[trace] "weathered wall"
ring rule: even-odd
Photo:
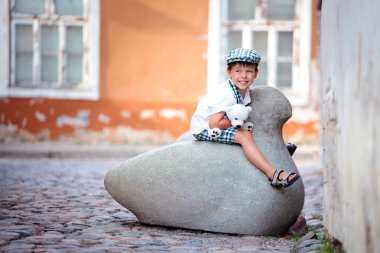
[[[120,142],[168,141],[173,140],[188,129],[190,118],[200,97],[207,90],[207,43],[209,1],[203,0],[106,0],[101,2],[100,10],[101,14],[100,49],[100,101],[63,100],[39,98],[20,98],[8,97],[0,99],[0,142],[57,140],[67,137],[79,142],[103,141]],[[294,116],[284,127],[284,139],[297,143],[308,143],[315,144],[318,139],[318,128],[319,120],[317,116],[310,117],[311,113],[316,114],[314,88],[310,95],[311,104],[306,108],[294,108]],[[318,18],[313,14],[313,38],[316,38]],[[317,43],[313,42],[311,59],[315,60]],[[317,0],[313,0],[313,13],[316,13]]]
[[[59,100],[39,98],[35,99],[3,98],[0,102],[1,114],[0,139],[11,141],[13,137],[25,141],[56,139],[74,134],[78,137],[90,132],[100,132],[96,138],[109,138],[111,134],[115,140],[126,135],[135,135],[134,130],[142,131],[147,129],[151,131],[147,139],[156,138],[166,140],[168,136],[177,137],[189,127],[189,119],[200,96],[206,89],[207,55],[208,1],[200,0],[175,1],[169,0],[101,0],[100,65],[100,101]]]
[[[329,233],[343,243],[343,248],[348,252],[380,252],[380,147],[380,61],[380,17],[377,12],[380,8],[380,2],[375,0],[357,1],[337,0],[337,1],[323,1],[321,20],[321,61],[322,83],[322,140],[325,190],[324,203],[324,221]]]

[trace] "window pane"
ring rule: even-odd
[[[231,20],[250,20],[255,18],[255,14],[256,0],[229,0],[228,5],[228,19]]]
[[[23,52],[27,51],[28,52],[32,52],[33,50],[33,34],[32,25],[16,25],[16,39],[15,37],[16,43],[16,51],[19,52],[23,51]]]
[[[82,81],[82,56],[77,56],[73,55],[75,56],[68,56],[67,59],[67,74],[66,81],[70,83],[81,83]]]
[[[233,50],[233,49],[242,47],[242,32],[240,31],[229,31],[227,35],[227,43],[228,43],[227,47],[227,51]]]
[[[33,36],[32,25],[16,25],[15,40],[15,49],[16,53],[15,62],[15,78],[16,82],[25,81],[33,81]]]
[[[294,20],[295,18],[295,6],[296,0],[267,0],[267,18],[271,20]]]
[[[82,27],[74,26],[67,26],[67,36],[66,40],[67,50],[67,57],[66,62],[67,66],[66,71],[66,81],[70,83],[82,83],[82,77],[83,69],[82,65],[83,57],[83,31]]]
[[[58,26],[49,26],[45,25],[41,27],[41,81],[46,82],[58,82]]]
[[[42,56],[41,63],[41,81],[46,82],[57,82],[58,80],[58,57],[56,56]]]
[[[52,53],[56,53],[58,50],[58,27],[56,26],[41,26],[41,49],[42,53],[46,52]]]
[[[292,57],[293,53],[293,32],[279,32],[278,37],[278,54],[279,56]]]
[[[278,82],[277,86],[281,88],[290,88],[292,85],[292,64],[290,63],[278,63],[277,74],[277,82]]]
[[[32,70],[33,62],[33,54],[31,53],[23,53],[21,54],[16,54],[15,78],[16,82],[25,81],[27,81],[32,82],[33,78],[33,68]]]
[[[45,0],[15,0],[15,12],[17,13],[36,14],[41,14],[45,13]]]
[[[255,80],[253,85],[256,86],[263,86],[267,85],[267,62],[262,60],[259,64],[258,68],[259,70],[257,77]]]
[[[66,43],[67,47],[67,52],[70,53],[78,53],[82,54],[83,50],[83,42],[82,31],[82,27],[74,26],[68,26],[67,29],[67,39]]]
[[[266,57],[267,55],[267,43],[268,39],[267,32],[253,32],[253,49],[254,49],[261,55],[259,56]]]
[[[57,14],[59,15],[63,15],[82,16],[83,14],[83,0],[55,0],[55,9]]]

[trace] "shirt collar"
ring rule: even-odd
[[[250,92],[250,88],[247,89],[245,94],[243,99],[238,89],[231,79],[229,79],[228,82],[233,91],[235,99],[238,104],[242,104],[246,105],[250,103],[251,103]]]

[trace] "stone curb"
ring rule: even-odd
[[[299,240],[296,242],[291,251],[291,253],[300,253],[313,252],[317,252],[321,251],[324,245],[324,241],[323,243],[324,238],[323,237],[326,232],[325,228],[319,228],[314,231],[318,233],[310,232],[305,235]]]
[[[0,145],[0,158],[8,157],[9,158],[79,158],[83,157],[106,158],[129,158],[158,147],[163,145],[154,144],[148,145],[149,144],[126,145],[72,145],[48,144],[28,144],[24,145]]]
[[[114,145],[110,144],[76,145],[77,144],[60,144],[51,143],[47,144],[12,144],[8,145],[4,144],[0,144],[0,158],[10,157],[15,158],[75,158],[86,157],[109,158],[127,158],[132,157],[152,149],[166,145],[168,144],[125,144],[121,145],[117,144]],[[318,159],[319,155],[319,150],[317,146],[304,146],[297,149],[293,157],[295,159]]]

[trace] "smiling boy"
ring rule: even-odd
[[[247,105],[251,103],[250,92],[250,88],[258,74],[258,66],[261,59],[260,55],[254,50],[242,48],[238,48],[229,52],[225,58],[227,65],[227,74],[229,79],[225,82],[211,90],[201,99],[193,116],[191,121],[190,130],[196,139],[202,141],[208,141],[229,144],[240,144],[244,154],[249,161],[266,175],[274,187],[287,187],[294,183],[299,178],[299,174],[293,172],[287,173],[282,170],[278,170],[271,164],[266,159],[256,145],[252,137],[252,133],[243,129],[239,129],[232,127],[231,122],[226,116],[226,109],[235,104],[242,104]],[[218,128],[222,130],[220,134],[216,139],[208,136],[208,129]]]

